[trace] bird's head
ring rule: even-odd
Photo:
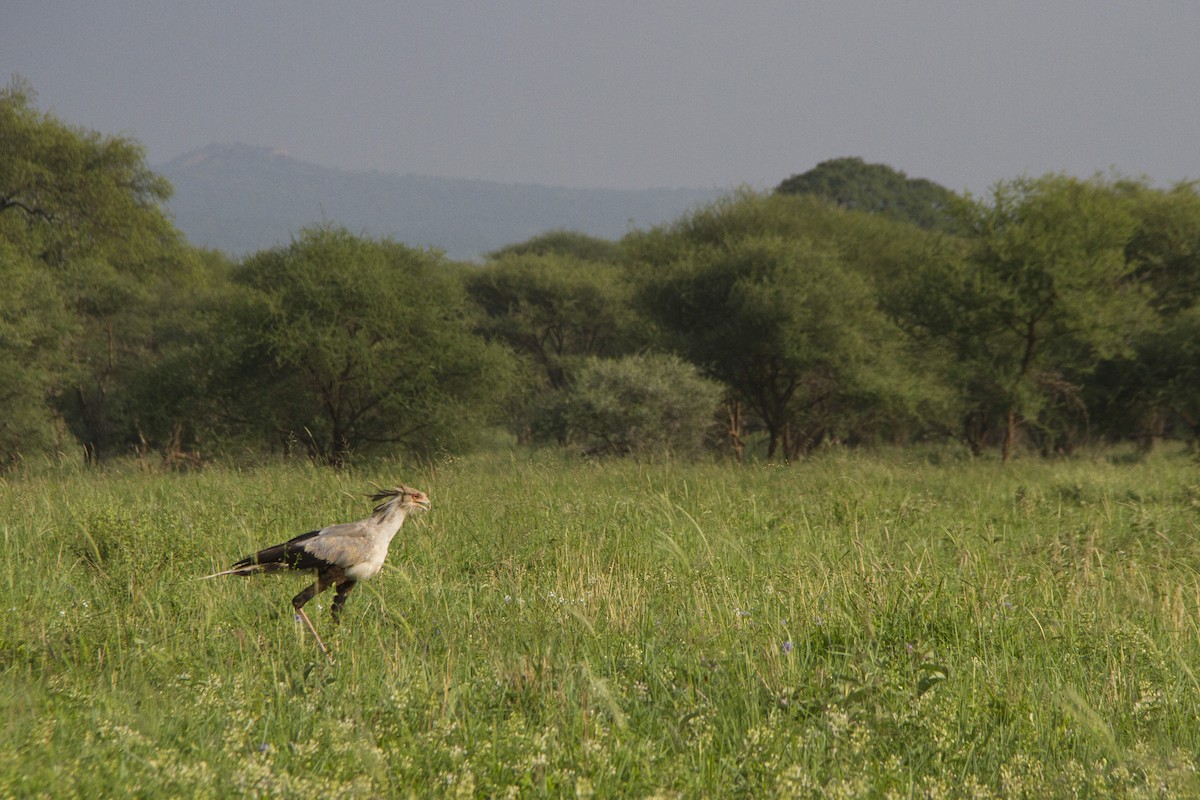
[[[419,490],[403,486],[398,486],[394,488],[382,490],[370,495],[371,499],[379,504],[375,508],[373,513],[378,516],[386,516],[400,509],[406,513],[415,509],[429,510],[430,502],[427,496]]]

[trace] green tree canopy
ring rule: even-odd
[[[768,433],[768,458],[793,458],[839,428],[846,420],[842,414],[879,389],[889,347],[899,334],[876,309],[870,286],[860,277],[844,269],[835,254],[804,242],[765,236],[730,241],[725,249],[702,249],[656,273],[647,283],[645,302],[671,337],[676,349],[726,385],[760,418]]]
[[[19,461],[24,453],[33,453],[62,444],[61,431],[51,407],[51,401],[65,374],[67,354],[63,344],[73,325],[55,284],[39,265],[18,252],[9,242],[0,241],[0,339],[0,467]]]
[[[1152,305],[1159,314],[1165,316],[1193,306],[1200,301],[1200,183],[1182,183],[1165,192],[1136,181],[1122,181],[1115,185],[1115,190],[1130,202],[1130,211],[1135,220],[1135,230],[1126,247],[1126,256],[1138,280],[1148,284],[1152,290]]]
[[[552,230],[522,242],[512,244],[488,254],[489,260],[496,261],[515,256],[535,256],[558,255],[576,261],[599,263],[619,263],[622,257],[622,252],[618,243],[583,233],[565,230]]]
[[[1153,313],[1149,324],[1134,334],[1132,351],[1106,361],[1088,384],[1088,405],[1109,436],[1135,438],[1144,446],[1184,425],[1192,439],[1200,437],[1200,359],[1196,353],[1200,336],[1200,202],[1197,183],[1185,183],[1163,191],[1140,181],[1122,180],[1114,188],[1128,202],[1137,226],[1124,251],[1134,280],[1147,288]]]
[[[512,397],[508,426],[519,440],[567,441],[568,431],[561,394],[571,386],[580,367],[590,357],[614,357],[632,352],[645,337],[643,320],[632,307],[632,290],[623,267],[607,261],[586,261],[558,253],[505,255],[466,276],[467,291],[482,311],[476,331],[489,340],[503,343],[517,354],[525,368],[521,391]]]
[[[636,343],[638,321],[631,307],[631,293],[622,268],[609,263],[579,261],[559,255],[507,256],[467,275],[467,291],[484,312],[479,332],[502,341],[537,365],[549,387],[560,390],[570,384],[574,366],[588,356],[612,356],[629,352]]]
[[[59,269],[67,269],[74,263],[103,261],[119,272],[148,267],[164,243],[176,240],[177,233],[162,212],[161,205],[172,193],[169,183],[146,168],[143,148],[132,140],[69,126],[34,107],[36,97],[29,85],[18,79],[0,92],[0,230],[6,238],[20,245],[25,253]],[[82,286],[75,299],[85,301],[95,286]],[[86,268],[70,275],[76,279]]]
[[[664,345],[676,351],[731,388],[731,437],[737,446],[741,406],[767,431],[769,456],[793,458],[825,437],[862,439],[896,435],[900,427],[922,426],[921,417],[944,409],[947,394],[932,372],[915,359],[908,339],[885,312],[883,290],[904,282],[931,253],[926,234],[913,227],[863,213],[842,210],[814,198],[741,192],[697,211],[673,225],[631,235],[624,241],[644,288],[640,298],[666,335]]]
[[[235,373],[227,378],[227,409],[259,434],[295,441],[317,461],[342,465],[353,453],[383,449],[417,454],[466,446],[503,394],[510,365],[505,351],[473,336],[468,303],[459,280],[439,256],[391,242],[362,239],[340,229],[318,228],[304,231],[292,244],[252,255],[235,274],[235,281],[250,290],[249,298],[229,324],[236,343],[225,348],[237,357]]]
[[[53,282],[62,311],[72,323],[57,326],[61,339],[40,338],[38,362],[62,366],[36,372],[68,426],[92,457],[121,448],[133,438],[132,416],[120,390],[126,371],[146,356],[150,332],[146,324],[155,304],[151,283],[173,272],[185,255],[180,237],[160,207],[171,191],[169,185],[146,167],[142,148],[134,141],[69,126],[36,108],[33,91],[19,78],[0,92],[0,241],[5,242],[9,269],[21,262],[21,271],[36,270]],[[38,293],[26,302],[44,306],[45,291],[41,279],[15,282],[20,291]]]
[[[964,221],[970,233],[970,252],[961,267],[926,273],[919,313],[955,350],[964,391],[974,398],[978,414],[967,435],[976,445],[996,414],[1003,415],[1002,457],[1010,457],[1018,427],[1026,423],[1042,428],[1042,436],[1061,437],[1065,432],[1061,413],[1073,408],[1081,412],[1080,381],[1104,358],[1129,350],[1132,335],[1145,319],[1144,295],[1131,279],[1125,252],[1136,227],[1127,203],[1104,182],[1053,175],[998,184],[989,198],[973,200],[965,209]]]
[[[857,156],[824,161],[805,173],[794,175],[780,183],[775,192],[782,194],[811,195],[826,199],[844,208],[886,215],[892,219],[911,223],[923,228],[950,231],[956,230],[955,206],[958,198],[952,191],[932,181],[910,178],[904,173],[884,164],[869,164]]]

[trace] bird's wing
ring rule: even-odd
[[[361,523],[356,522],[336,525],[324,529],[317,535],[305,541],[302,546],[309,555],[329,564],[345,567],[350,567],[371,559],[377,547],[377,538],[370,529]]]
[[[285,542],[265,548],[233,564],[227,574],[252,574],[258,572],[269,572],[281,569],[307,569],[318,565],[313,563],[306,550],[305,543],[319,536],[324,531],[312,531],[299,535]]]

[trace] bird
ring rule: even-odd
[[[296,536],[285,542],[265,548],[232,564],[230,568],[204,577],[208,579],[228,575],[246,576],[289,570],[315,570],[316,581],[295,596],[291,601],[297,617],[303,620],[323,653],[328,656],[329,652],[303,607],[308,601],[331,586],[337,587],[331,610],[334,623],[339,623],[342,610],[350,593],[359,581],[371,578],[381,570],[391,541],[411,511],[430,509],[430,501],[423,492],[401,485],[367,495],[377,504],[370,517],[359,521],[332,525]]]

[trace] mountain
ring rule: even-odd
[[[467,260],[551,230],[564,229],[615,240],[631,230],[674,220],[725,193],[716,189],[664,189],[630,190],[578,189],[401,174],[345,171],[304,162],[273,148],[240,145],[212,144],[153,168],[172,182],[175,192],[167,207],[176,224],[192,244],[238,256],[288,242],[303,227],[324,222],[341,225],[354,232],[393,239],[414,246],[433,246],[455,259]]]

